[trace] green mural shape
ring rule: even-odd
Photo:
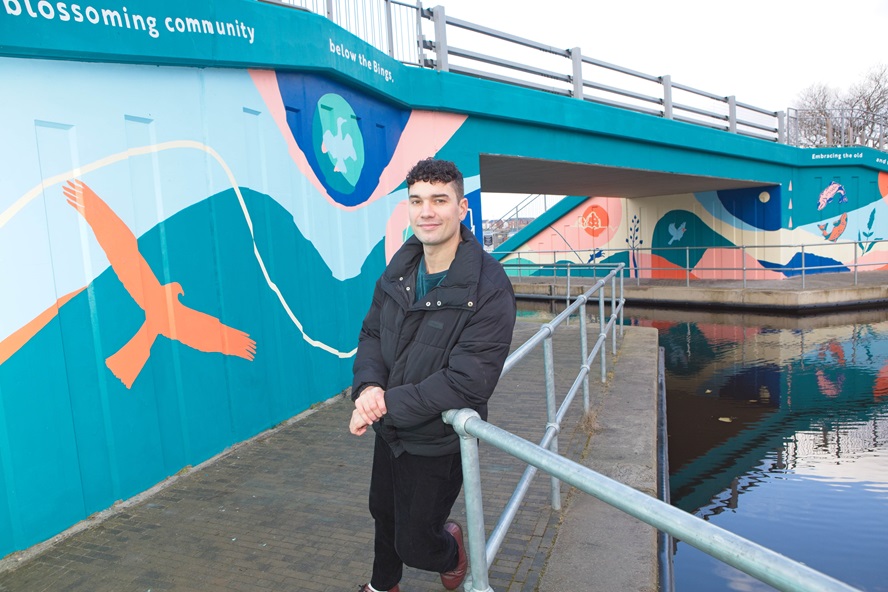
[[[706,252],[706,248],[686,248],[692,245],[706,245],[710,247],[731,247],[735,245],[723,237],[706,224],[694,213],[684,210],[672,210],[660,218],[655,227],[652,237],[652,254],[659,256],[681,268],[685,267],[694,268]]]
[[[364,140],[357,122],[357,116],[347,101],[338,94],[328,93],[321,97],[318,102],[313,123],[312,135],[315,154],[323,175],[330,186],[341,193],[348,194],[353,192],[360,178],[365,161]]]

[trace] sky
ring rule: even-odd
[[[448,15],[558,47],[580,46],[584,55],[651,75],[671,75],[673,81],[724,96],[735,95],[738,101],[778,112],[792,106],[798,93],[813,83],[823,83],[843,91],[862,78],[871,67],[888,61],[888,49],[884,40],[888,31],[888,0],[744,0],[740,2],[719,2],[711,0],[548,0],[542,1],[424,0],[424,8],[442,4]]]
[[[560,48],[579,46],[584,55],[653,76],[671,75],[672,81],[721,96],[735,96],[737,101],[772,111],[783,111],[792,106],[801,91],[818,82],[842,91],[862,80],[871,67],[888,62],[888,50],[885,40],[888,29],[888,0],[748,0],[729,2],[706,0],[534,0],[422,0],[425,8],[443,4],[447,15]],[[508,200],[484,196],[484,218],[496,218],[508,209]]]

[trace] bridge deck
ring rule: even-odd
[[[325,405],[244,444],[91,521],[51,543],[8,557],[0,563],[0,590],[112,592],[153,590],[250,592],[272,590],[350,591],[369,578],[373,535],[367,504],[372,438],[353,438],[346,429],[351,403],[338,396]],[[564,520],[549,508],[549,478],[539,473],[489,575],[492,588],[500,592],[566,589],[603,590],[653,589],[655,542],[652,529],[638,529],[636,520],[611,513],[585,496],[571,495],[563,486]],[[608,469],[640,489],[654,491],[653,439],[638,438],[638,425],[627,425],[626,417],[653,426],[656,378],[656,335],[653,329],[627,328],[624,348],[616,359],[616,373],[605,389],[594,379],[592,406],[600,418],[592,439],[581,425],[582,405],[577,399],[560,436],[560,452],[575,460],[592,451],[585,462],[607,474]],[[546,422],[541,352],[503,378],[491,402],[490,421],[537,443]],[[482,446],[482,475],[487,527],[491,528],[525,467],[489,446]],[[571,378],[558,379],[558,393],[567,392],[578,365],[576,325],[554,340],[558,368],[571,355]],[[435,574],[406,569],[402,589],[411,592],[444,590]],[[520,321],[514,343],[523,343],[540,325]],[[622,389],[619,393],[619,376],[644,377],[641,389]],[[641,579],[636,586],[602,577],[606,575]],[[627,552],[638,559],[637,570],[625,570]],[[453,513],[464,520],[462,495]],[[565,578],[580,579],[582,586],[567,585]],[[559,551],[546,569],[551,551],[557,546]],[[615,405],[633,405],[627,412]],[[619,545],[609,544],[618,534]]]

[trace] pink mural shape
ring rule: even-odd
[[[540,250],[562,251],[567,250],[590,250],[605,247],[615,234],[619,228],[623,212],[623,204],[621,198],[593,197],[570,211],[549,226],[556,231],[548,233],[542,232],[536,237],[534,248]]]
[[[111,371],[127,388],[131,388],[135,380],[150,357],[150,350],[159,334],[200,351],[236,356],[252,361],[256,352],[256,342],[246,333],[223,324],[219,319],[185,306],[178,300],[185,292],[179,283],[161,284],[139,250],[135,235],[107,204],[82,181],[72,179],[62,190],[69,203],[88,223],[114,271],[126,290],[145,313],[145,321],[133,337],[118,351],[106,359],[106,364]]]
[[[402,200],[395,207],[387,223],[385,239],[385,245],[386,263],[390,262],[392,257],[405,241],[407,237],[405,236],[409,230],[409,205],[407,200]]]
[[[314,171],[293,137],[286,120],[286,112],[277,82],[276,73],[271,70],[249,70],[250,75],[287,145],[289,154],[299,170],[327,201],[338,208],[349,210],[361,208],[389,194],[403,182],[407,173],[418,160],[438,153],[467,119],[467,115],[415,110],[411,113],[390,161],[381,174],[376,188],[367,200],[355,206],[347,206],[339,203],[331,197]]]
[[[783,274],[763,267],[759,261],[741,249],[711,248],[705,251],[693,270],[693,275],[698,278],[709,280],[743,280],[745,267],[745,279],[752,280],[785,279]]]
[[[726,325],[710,323],[698,323],[695,324],[706,340],[708,344],[713,345],[724,343],[731,343],[738,344],[751,339],[762,330],[756,327],[751,328],[733,325]]]
[[[63,296],[32,320],[0,342],[0,365],[7,361],[10,357],[18,351],[33,337],[47,325],[51,320],[57,316],[61,307],[85,289],[85,286]]]

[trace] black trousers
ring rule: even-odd
[[[455,539],[443,529],[463,482],[460,453],[437,457],[416,456],[405,452],[396,458],[387,442],[376,436],[369,499],[370,512],[375,521],[375,554],[371,583],[376,590],[388,591],[400,582],[404,565],[432,572],[445,572],[455,568],[458,560],[458,549]]]

